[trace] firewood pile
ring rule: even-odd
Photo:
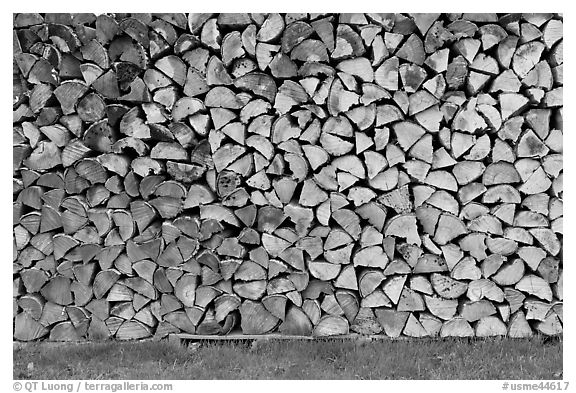
[[[157,338],[180,332],[201,335],[268,334],[328,336],[358,333],[363,335],[464,337],[554,335],[562,333],[563,270],[562,266],[563,186],[562,144],[563,90],[563,17],[555,14],[15,14],[13,18],[13,305],[14,339],[60,341]]]

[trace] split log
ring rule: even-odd
[[[475,333],[477,337],[505,336],[507,333],[506,325],[497,317],[493,316],[489,316],[483,318],[479,320],[476,326]]]
[[[115,337],[120,340],[135,340],[145,338],[150,336],[151,332],[148,327],[141,323],[137,321],[125,321],[118,329],[116,332]]]
[[[27,313],[24,312],[19,314],[15,318],[15,328],[14,335],[17,340],[26,341],[32,341],[41,338],[49,333],[48,329],[35,320]]]
[[[446,322],[445,321],[440,331],[440,337],[470,337],[474,336],[474,331],[468,322],[462,318],[456,317]]]
[[[305,312],[301,308],[296,307],[289,308],[284,321],[278,328],[281,333],[289,335],[306,336],[311,335],[312,333],[313,326]]]
[[[347,320],[342,317],[330,315],[326,315],[320,319],[314,328],[312,334],[318,337],[335,336],[344,335],[348,334],[349,330],[349,325]]]
[[[392,337],[398,337],[404,329],[407,321],[410,314],[409,312],[403,312],[381,308],[379,308],[374,311],[379,322],[387,336]]]
[[[277,326],[279,319],[266,310],[262,304],[248,300],[240,306],[241,322],[242,331],[247,334],[266,334]]]

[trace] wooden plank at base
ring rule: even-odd
[[[311,336],[291,336],[276,334],[253,335],[237,334],[230,334],[221,336],[215,335],[199,335],[184,333],[177,334],[172,334],[168,336],[174,336],[180,339],[185,340],[230,340],[232,341],[237,340],[305,340],[312,340],[316,338]]]
[[[364,335],[353,333],[344,335],[324,336],[299,336],[293,335],[271,334],[256,335],[244,334],[240,332],[235,332],[230,334],[221,336],[215,335],[200,335],[185,333],[178,333],[170,334],[169,337],[173,337],[182,340],[196,340],[200,341],[205,340],[233,341],[240,340],[306,340],[310,341],[315,340],[338,339],[351,340],[387,340],[392,341],[404,338],[393,338],[383,335]]]

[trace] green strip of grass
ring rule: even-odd
[[[55,345],[38,343],[14,346],[14,379],[133,379],[137,380],[190,379],[562,379],[562,340],[546,340],[535,338],[529,340],[496,339],[478,340],[446,340],[376,341],[364,343],[351,341],[327,340],[310,342],[292,341],[258,342],[256,346],[249,342],[204,342],[186,347],[164,342],[145,342],[70,344]],[[32,361],[33,367],[27,367]]]

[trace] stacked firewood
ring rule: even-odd
[[[13,25],[13,304],[15,340],[82,340],[160,338],[179,332],[202,335],[268,334],[328,336],[350,334],[401,336],[491,336],[528,337],[536,333],[561,334],[563,317],[562,218],[563,17],[555,14],[14,14]]]

